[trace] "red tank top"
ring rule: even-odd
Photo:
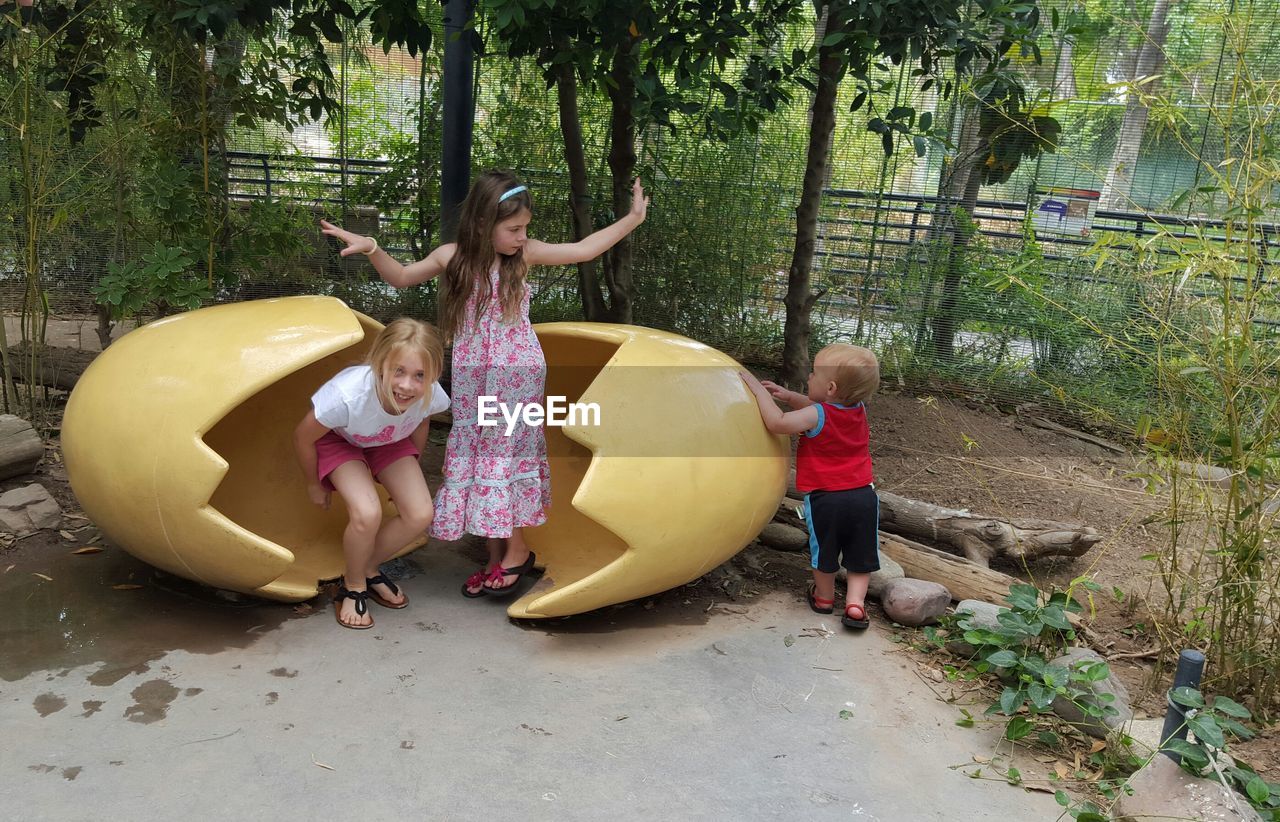
[[[801,436],[798,444],[796,482],[798,490],[805,492],[817,490],[837,491],[863,487],[873,483],[872,465],[869,450],[869,429],[864,405],[842,406],[830,403],[817,404],[819,419],[817,426]]]

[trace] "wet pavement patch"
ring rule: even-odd
[[[103,704],[103,701],[93,700],[90,700],[82,702],[82,707],[86,710],[80,715],[83,717],[89,717],[98,712]]]
[[[150,724],[164,718],[167,714],[168,707],[179,694],[179,690],[167,681],[155,678],[140,685],[130,692],[136,703],[125,710],[124,716],[134,722],[145,724]]]
[[[83,766],[74,766],[62,769],[62,774],[63,778],[69,781],[74,781],[83,769]]]
[[[291,671],[283,667],[279,667],[268,672],[273,676],[284,678],[295,678],[298,674],[298,670],[293,670]]]
[[[35,536],[3,557],[12,570],[0,575],[0,600],[13,604],[10,617],[16,617],[0,635],[0,680],[17,681],[35,672],[52,671],[99,663],[87,680],[95,686],[111,686],[128,675],[148,672],[151,663],[174,649],[207,655],[232,648],[245,648],[289,618],[297,618],[292,606],[242,597],[227,599],[214,590],[161,572],[112,546],[93,556],[74,556],[62,545]]]
[[[33,702],[33,706],[40,716],[44,717],[57,712],[66,707],[67,703],[66,699],[52,693],[46,693],[38,695]]]

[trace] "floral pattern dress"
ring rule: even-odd
[[[443,540],[457,540],[465,533],[486,537],[510,537],[514,528],[543,525],[551,502],[550,475],[543,428],[517,421],[509,437],[501,412],[496,413],[497,426],[478,426],[479,397],[495,397],[487,404],[490,410],[503,404],[514,412],[517,403],[543,403],[546,372],[546,361],[529,319],[529,291],[526,285],[518,320],[511,324],[504,322],[498,294],[498,271],[489,274],[490,298],[480,318],[474,316],[478,290],[474,291],[454,340],[452,355],[452,384],[453,424],[446,448],[443,483],[436,496],[432,535]]]

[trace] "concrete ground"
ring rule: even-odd
[[[939,702],[882,626],[860,635],[846,634],[834,619],[811,614],[792,591],[775,591],[744,603],[714,606],[708,591],[688,588],[662,596],[651,609],[639,604],[555,622],[514,624],[494,600],[465,600],[457,590],[473,564],[460,550],[431,546],[404,564],[410,607],[398,612],[373,607],[377,627],[365,633],[340,629],[328,609],[226,602],[206,590],[174,585],[114,548],[96,556],[0,555],[0,592],[10,616],[0,630],[0,805],[9,819],[44,820],[267,818],[449,819],[480,815],[503,819],[682,819],[1051,820],[1059,811],[1051,796],[1010,786],[997,779],[970,779],[954,767],[996,747],[996,729],[959,729],[957,708]]]

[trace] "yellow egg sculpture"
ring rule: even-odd
[[[512,617],[541,618],[574,614],[660,592],[691,581],[728,559],[750,542],[773,516],[785,492],[789,453],[787,439],[767,433],[754,400],[738,375],[740,366],[729,356],[688,338],[643,327],[585,323],[554,323],[534,326],[548,362],[546,395],[600,410],[597,420],[583,410],[575,424],[546,427],[553,502],[546,525],[525,530],[526,539],[546,567],[544,578],[507,610]]]
[[[97,357],[76,384],[63,418],[62,445],[70,482],[86,513],[112,541],[159,569],[209,585],[284,601],[302,601],[316,595],[319,581],[340,576],[346,512],[338,499],[328,512],[310,504],[294,454],[291,434],[316,388],[343,367],[361,361],[381,325],[330,297],[295,297],[218,306],[159,320],[126,335]],[[508,614],[526,619],[565,616],[649,595],[691,581],[736,553],[770,520],[785,490],[788,462],[787,440],[768,434],[731,358],[695,341],[647,328],[584,323],[557,323],[535,326],[548,360],[547,395],[599,408],[599,417],[546,428],[553,494],[547,525],[524,532],[547,571],[529,592],[511,605]]]
[[[155,321],[121,337],[91,363],[72,392],[63,418],[62,445],[70,484],[87,515],[117,544],[144,561],[176,575],[220,588],[286,601],[306,600],[318,592],[318,581],[339,576],[343,569],[341,538],[348,517],[338,498],[327,512],[310,503],[292,445],[292,431],[308,409],[311,393],[341,369],[362,360],[381,325],[331,297],[295,297],[216,306]]]

